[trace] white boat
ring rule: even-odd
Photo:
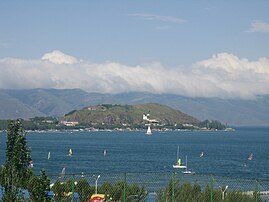
[[[248,158],[248,160],[252,160],[253,159],[253,155],[252,152]]]
[[[152,134],[151,129],[149,124],[146,134],[149,135],[151,135]]]
[[[187,164],[187,155],[186,157],[186,167],[185,171],[181,172],[184,174],[195,174],[195,172],[193,172],[189,170],[188,171]]]
[[[182,165],[179,163],[181,160],[182,159],[178,159],[178,160],[177,164],[173,165],[173,168],[177,168],[175,169],[182,168],[186,168],[186,166]]]
[[[186,168],[186,166],[182,165],[181,164],[181,159],[179,157],[179,147],[178,145],[177,152],[177,160],[176,164],[173,165],[173,168],[179,169],[180,168]]]
[[[62,179],[62,181],[65,175],[65,172],[66,168],[64,166],[62,170],[60,174],[59,172],[59,179]]]

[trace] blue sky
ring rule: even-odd
[[[22,88],[39,87],[69,88],[85,86],[83,90],[99,92],[120,92],[141,90],[159,93],[175,93],[190,96],[216,96],[233,97],[237,95],[241,97],[252,97],[258,94],[269,94],[267,77],[269,70],[268,60],[269,56],[269,1],[263,0],[256,1],[244,0],[211,1],[207,0],[195,1],[144,1],[140,0],[132,1],[128,0],[122,1],[91,1],[49,0],[47,1],[0,1],[0,53],[2,77],[0,88]],[[43,72],[33,67],[36,63],[47,71],[51,71],[46,77],[39,75],[41,83],[29,81],[28,85],[22,86],[19,80],[35,77],[26,73],[16,73],[16,79],[8,80],[19,68],[30,69],[30,72]],[[86,76],[81,84],[70,80],[68,85],[64,82],[64,78],[57,74],[59,70],[69,72],[61,76],[67,76],[76,72],[77,79],[91,70],[99,80],[104,82],[98,87],[94,86],[94,82],[89,84]],[[50,53],[49,57],[73,58],[77,62],[68,65],[64,62],[56,62],[50,58],[44,61],[43,56]],[[132,74],[137,77],[144,77],[140,81],[143,85],[133,81],[127,74]],[[161,75],[166,74],[166,69],[172,78],[171,87],[167,84],[169,77],[164,80]],[[201,77],[204,79],[196,83],[187,83],[187,79],[194,80]],[[208,91],[198,93],[198,89],[202,84]],[[156,74],[150,81],[145,81],[149,74]],[[218,76],[215,72],[222,72],[223,76]],[[233,85],[237,86],[237,90],[231,89]],[[253,92],[244,92],[251,88]],[[186,84],[194,86],[190,89]],[[10,71],[2,70],[7,67]],[[48,64],[48,60],[55,65]],[[122,70],[125,74],[117,72]],[[243,63],[245,68],[241,69]]]

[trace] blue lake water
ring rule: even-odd
[[[239,128],[235,131],[229,132],[217,131],[213,132],[207,131],[188,131],[168,132],[162,133],[153,131],[153,135],[148,136],[143,132],[55,132],[39,133],[35,132],[27,134],[27,142],[32,151],[32,156],[34,163],[34,170],[37,174],[43,167],[48,175],[56,175],[61,172],[62,168],[66,166],[66,174],[92,173],[117,172],[161,172],[172,171],[172,166],[176,161],[178,145],[180,149],[179,153],[184,165],[186,154],[188,157],[188,168],[194,171],[198,174],[209,174],[245,178],[250,178],[269,179],[269,128]],[[5,133],[0,133],[0,165],[4,163],[5,159],[6,137]],[[68,151],[71,147],[73,151],[72,157],[68,157]],[[248,160],[249,154],[253,152],[253,160]],[[50,152],[50,158],[48,161],[48,152]],[[200,157],[202,151],[204,156]],[[106,149],[106,155],[103,154]]]

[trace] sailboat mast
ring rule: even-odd
[[[177,152],[177,159],[176,160],[180,159],[179,158],[179,147],[178,145]]]
[[[187,154],[186,156],[186,172],[187,170]]]

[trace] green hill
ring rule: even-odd
[[[163,105],[150,103],[150,104],[123,105],[110,105],[106,104],[88,107],[81,110],[71,112],[65,115],[63,118],[64,121],[71,121],[78,122],[83,125],[96,124],[103,124],[110,125],[125,124],[129,125],[142,124],[143,122],[143,114],[150,114],[148,118],[154,120],[160,124],[170,125],[179,124],[196,124],[200,122],[195,118],[183,113],[179,111]]]

